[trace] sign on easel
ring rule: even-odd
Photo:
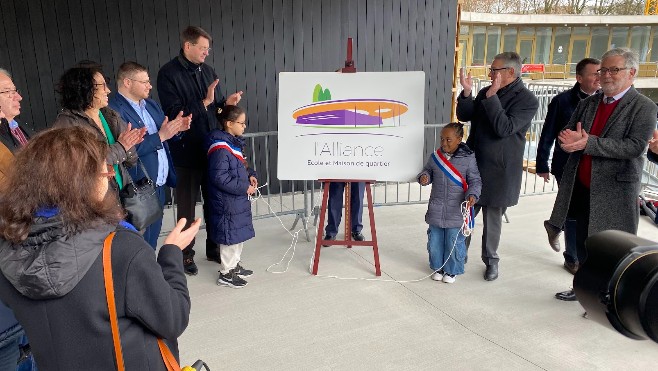
[[[376,179],[380,181],[408,181],[414,178],[423,167],[424,108],[425,72],[298,73],[282,72],[279,76],[278,143],[278,178],[283,180],[348,179]]]

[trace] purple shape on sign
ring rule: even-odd
[[[297,118],[296,123],[301,124],[324,125],[343,125],[348,126],[367,125],[378,126],[382,125],[382,118],[347,110],[333,110],[300,116]]]

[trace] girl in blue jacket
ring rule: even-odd
[[[251,275],[253,271],[243,268],[240,264],[241,253],[245,242],[255,236],[252,220],[251,203],[249,197],[256,192],[257,183],[257,175],[252,169],[248,168],[244,154],[245,141],[242,136],[246,126],[246,113],[238,106],[226,105],[218,115],[218,124],[221,128],[211,131],[207,142],[208,170],[208,201],[210,213],[207,223],[208,236],[217,244],[220,258],[220,274],[216,284],[237,288],[244,287],[247,283],[243,278]]]
[[[434,272],[431,279],[448,283],[455,283],[455,276],[464,273],[464,264],[466,255],[465,236],[462,227],[465,222],[462,212],[462,203],[466,202],[467,209],[470,210],[480,196],[482,184],[474,153],[466,144],[462,143],[463,135],[463,124],[457,123],[450,123],[443,128],[440,135],[441,147],[431,154],[423,170],[418,176],[419,183],[424,186],[432,183],[432,188],[425,220],[429,224],[427,245],[430,267]]]

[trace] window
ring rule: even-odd
[[[627,27],[612,27],[612,36],[610,48],[621,47],[626,47],[628,42],[628,38],[629,28]]]
[[[485,61],[486,39],[486,28],[483,26],[473,26],[473,49],[472,64],[475,66],[484,66],[486,62]]]
[[[650,52],[651,52],[651,56],[650,61],[654,62],[658,62],[658,26],[654,26],[653,29],[653,39],[652,46]]]
[[[552,29],[549,27],[536,27],[536,42],[534,59],[534,63],[541,64],[549,64],[550,46],[552,33]]]
[[[555,32],[555,38],[553,46],[553,51],[552,64],[563,64],[567,63],[568,59],[568,54],[570,42],[571,32],[571,27],[556,27]]]
[[[631,30],[631,48],[635,50],[639,53],[640,62],[646,62],[648,59],[648,55],[650,51],[649,46],[650,26],[633,26]]]
[[[605,27],[593,27],[592,30],[592,35],[590,47],[590,56],[594,58],[600,59],[603,54],[608,50],[609,29]]]
[[[505,28],[503,31],[503,51],[516,51],[517,37],[517,29],[515,28]]]
[[[491,63],[493,59],[500,51],[500,44],[501,28],[497,26],[488,26],[487,29],[487,50],[486,57],[487,63]]]
[[[460,25],[460,35],[465,35],[466,37],[469,33],[469,26],[467,25]]]

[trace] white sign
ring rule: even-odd
[[[407,181],[413,179],[423,167],[424,106],[425,72],[370,72],[348,73],[301,73],[281,72],[279,76],[278,140],[278,178],[283,180],[344,179],[356,179],[386,181]]]

